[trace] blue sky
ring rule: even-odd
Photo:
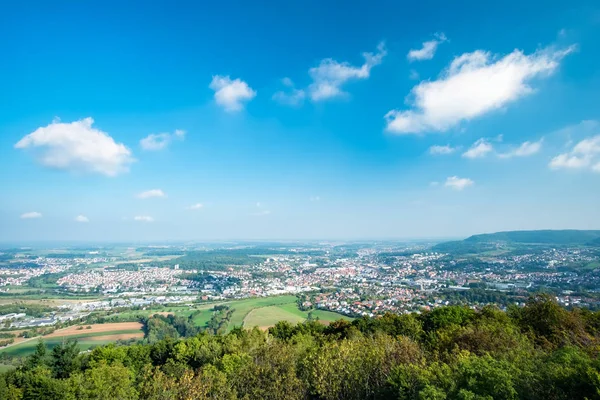
[[[0,15],[0,188],[0,241],[77,240],[122,241],[252,239],[328,239],[456,237],[500,230],[554,228],[600,229],[600,6],[594,1],[496,2],[377,2],[357,1],[217,2],[64,2],[5,4]]]

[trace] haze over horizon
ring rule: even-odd
[[[0,66],[0,243],[48,241],[119,242],[254,240],[319,240],[453,238],[509,230],[560,229],[600,229],[600,102],[600,10],[596,1],[492,4],[464,1],[462,7],[442,7],[443,3],[413,4],[356,2],[351,8],[318,1],[252,4],[237,3],[172,5],[134,1],[123,4],[110,2],[113,6],[86,3],[52,4],[42,2],[6,4],[0,17],[1,51],[5,60]]]

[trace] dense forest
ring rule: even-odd
[[[338,321],[328,326],[312,321],[293,325],[282,321],[267,332],[237,328],[226,334],[214,335],[204,332],[185,339],[157,338],[154,343],[125,346],[108,345],[80,355],[75,342],[66,342],[48,352],[43,344],[15,370],[0,375],[0,399],[153,399],[511,399],[600,399],[600,366],[598,358],[600,347],[600,312],[562,309],[550,296],[536,295],[522,308],[513,307],[504,312],[490,306],[477,311],[467,307],[457,306],[442,307],[421,314],[387,315],[380,318],[361,318],[352,322]],[[183,325],[177,328],[180,337],[188,333]]]

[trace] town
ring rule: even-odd
[[[600,277],[599,251],[596,247],[569,246],[520,249],[516,251],[501,251],[474,256],[441,251],[433,243],[362,243],[358,244],[312,243],[299,245],[221,247],[209,249],[174,246],[157,246],[140,249],[142,258],[130,257],[131,248],[99,252],[95,250],[59,257],[15,251],[11,260],[0,267],[0,289],[4,295],[34,295],[72,299],[50,317],[40,318],[17,314],[0,316],[0,321],[9,321],[12,328],[53,324],[57,322],[80,319],[95,311],[149,306],[157,304],[198,303],[284,295],[297,295],[300,308],[324,310],[351,317],[382,315],[387,312],[396,313],[420,312],[448,304],[463,303],[475,307],[493,303],[502,308],[524,302],[529,294],[549,289],[564,306],[583,306],[595,308],[599,303],[597,289]],[[186,256],[169,256],[186,251]]]

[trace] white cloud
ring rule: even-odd
[[[464,157],[473,159],[476,158],[483,158],[489,153],[493,151],[493,147],[487,140],[482,138],[476,141],[466,152],[461,155]]]
[[[228,112],[234,112],[243,109],[245,103],[256,97],[256,92],[245,82],[239,79],[231,80],[229,76],[223,76],[217,75],[212,78],[209,88],[215,91],[214,97],[217,104],[221,106]]]
[[[524,157],[533,155],[537,153],[541,150],[543,139],[538,140],[540,141],[532,142],[528,141],[524,142],[517,148],[511,151],[497,155],[501,158]]]
[[[141,147],[145,150],[160,150],[166,148],[169,144],[171,140],[171,135],[167,133],[162,133],[160,134],[152,134],[140,140]]]
[[[411,61],[429,60],[433,58],[437,49],[439,45],[447,40],[446,36],[442,33],[440,34],[436,34],[436,39],[429,41],[423,42],[421,49],[411,49],[407,55],[408,60]]]
[[[141,199],[158,198],[166,197],[166,195],[162,190],[158,189],[154,189],[146,191],[145,191],[138,194],[137,197]]]
[[[197,204],[194,204],[188,207],[189,210],[198,210],[203,208],[203,204],[199,203],[195,203]]]
[[[187,132],[185,130],[177,129],[174,132],[174,136],[181,139],[185,138],[185,136]]]
[[[582,169],[590,167],[594,172],[599,172],[600,166],[600,135],[584,139],[577,143],[570,152],[561,154],[558,155],[551,160],[549,165],[551,169]]]
[[[600,153],[600,135],[585,139],[576,144],[573,150],[574,153],[586,155],[594,155]]]
[[[176,129],[173,134],[169,133],[151,134],[144,138],[140,140],[140,144],[142,149],[150,151],[155,151],[164,149],[169,146],[173,139],[177,139],[184,140],[186,132],[183,130]]]
[[[439,186],[439,182],[437,181],[433,181],[428,184],[432,187],[436,187]]]
[[[39,149],[39,161],[46,166],[59,169],[94,172],[109,176],[115,176],[120,173],[128,171],[130,164],[135,161],[130,150],[123,144],[115,142],[113,138],[106,133],[92,127],[94,120],[90,117],[70,123],[63,123],[57,120],[45,127],[41,127],[21,139],[14,147],[18,149],[35,148]]]
[[[341,88],[346,82],[355,79],[365,79],[369,77],[371,69],[375,66],[380,64],[387,53],[384,43],[382,42],[377,47],[377,53],[372,53],[368,52],[362,53],[365,61],[361,66],[353,66],[346,62],[339,62],[329,58],[322,60],[317,67],[310,68],[309,74],[313,81],[308,88],[310,98],[314,101],[320,101],[347,95]]]
[[[312,202],[316,202],[320,201],[320,196],[312,196],[308,199]]]
[[[445,186],[453,189],[456,190],[460,191],[467,187],[474,185],[474,181],[470,179],[466,178],[460,178],[456,176],[451,176],[453,177],[448,177],[445,183]]]
[[[575,45],[562,50],[547,48],[528,55],[517,49],[502,58],[487,52],[479,50],[457,56],[435,81],[423,81],[411,90],[411,108],[407,110],[392,110],[385,115],[388,131],[399,134],[406,134],[439,131],[445,131],[464,121],[474,119],[494,110],[500,109],[522,97],[534,92],[530,82],[535,78],[540,78],[552,74],[557,68],[561,59],[575,50]]]
[[[282,79],[282,84],[290,88],[289,92],[283,91],[279,91],[275,93],[272,97],[273,100],[279,103],[284,105],[295,106],[300,106],[304,101],[306,94],[304,90],[300,89],[296,89],[294,83],[290,78],[287,77]]]
[[[135,216],[134,219],[134,221],[143,222],[153,222],[154,220],[154,218],[150,216]]]
[[[550,163],[550,168],[555,169],[578,169],[583,168],[589,166],[591,161],[589,157],[575,155],[571,155],[564,153],[566,154],[561,154],[553,158]]]
[[[22,219],[35,219],[42,218],[42,214],[38,212],[28,212],[23,214],[19,217]]]
[[[458,149],[449,145],[434,145],[429,148],[429,153],[433,155],[445,155],[454,153],[454,152]]]
[[[75,218],[76,223],[77,222],[82,223],[88,223],[89,221],[89,220],[86,216],[82,215],[80,215]]]
[[[414,80],[418,80],[420,76],[418,72],[415,70],[411,70],[409,74],[409,79]]]

